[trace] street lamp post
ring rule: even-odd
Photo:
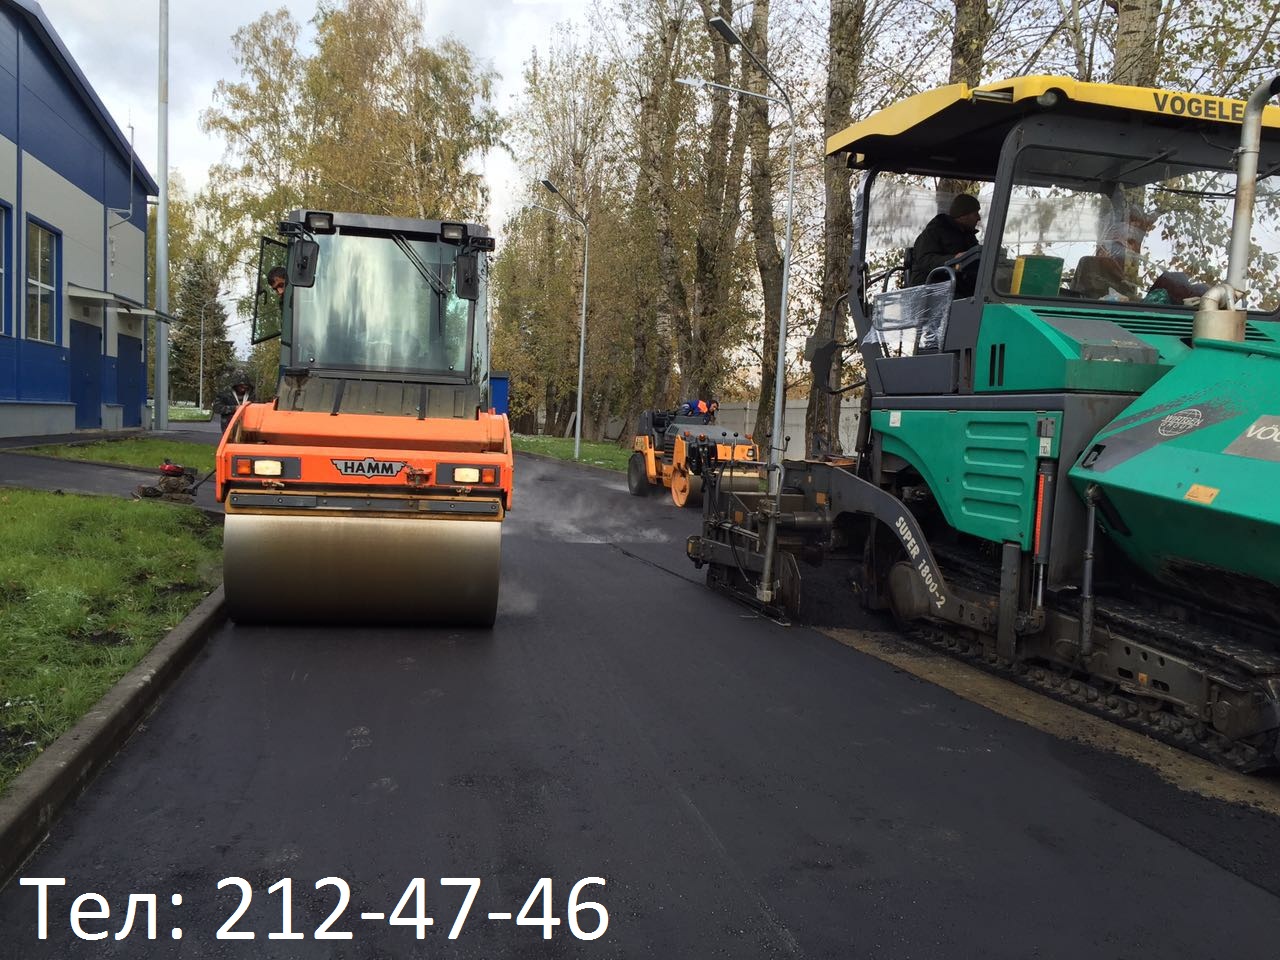
[[[769,462],[769,493],[773,500],[773,507],[768,516],[762,574],[756,597],[763,603],[770,603],[774,598],[774,564],[776,549],[776,526],[780,503],[782,480],[782,455],[784,451],[783,420],[785,401],[785,358],[788,328],[788,299],[792,243],[796,127],[794,110],[788,94],[775,76],[722,17],[709,18],[708,23],[728,44],[742,47],[758,68],[778,90],[780,97],[774,97],[700,79],[683,78],[677,81],[693,87],[710,86],[784,105],[788,112],[790,127],[787,202],[779,328],[776,364],[773,420]]]
[[[169,0],[159,0],[158,141],[159,198],[156,223],[156,291],[155,304],[158,314],[168,314],[168,282],[169,270],[168,253],[169,221],[168,160]],[[169,400],[169,323],[156,321],[157,336],[154,377],[154,428],[160,432],[169,428],[168,406]]]
[[[575,420],[575,437],[574,460],[580,459],[581,432],[583,401],[585,344],[585,329],[587,302],[589,251],[589,230],[586,217],[579,213],[568,200],[548,178],[541,181],[543,187],[559,198],[571,215],[572,219],[582,227],[584,234],[583,284],[581,308],[577,394],[577,402]]]

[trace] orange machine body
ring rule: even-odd
[[[475,419],[394,417],[350,412],[335,416],[327,413],[277,410],[271,403],[249,404],[239,409],[217,449],[217,498],[224,502],[231,490],[316,492],[439,497],[499,499],[503,513],[512,506],[513,456],[507,415],[481,411]],[[474,468],[479,479],[460,482],[453,476],[457,470]],[[280,461],[281,470],[260,473],[257,461]]]

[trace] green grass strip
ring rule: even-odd
[[[156,470],[166,458],[183,466],[193,467],[202,475],[213,468],[216,449],[213,445],[162,438],[144,438],[93,441],[86,443],[47,445],[21,449],[15,452],[40,454],[69,459],[125,465]]]
[[[221,579],[221,528],[198,510],[174,505],[0,488],[0,793],[43,748],[75,724],[100,697],[208,594]]]
[[[581,444],[581,462],[624,472],[632,452],[629,441],[625,448],[611,442],[597,442],[584,440]],[[573,460],[574,439],[545,436],[522,435],[514,434],[513,441],[514,449],[546,455],[566,460]]]

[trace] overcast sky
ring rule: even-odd
[[[123,131],[133,124],[137,152],[153,175],[159,177],[157,145],[158,0],[39,0],[51,23]],[[221,145],[201,132],[198,121],[218,80],[235,77],[230,35],[268,10],[285,5],[303,25],[315,14],[316,0],[170,0],[169,163],[194,191],[204,184],[209,166],[221,157]],[[497,106],[505,112],[518,92],[521,68],[534,46],[545,49],[556,22],[585,19],[588,0],[422,0],[428,41],[448,35],[457,37],[498,71]],[[493,197],[489,214],[491,226],[499,229],[509,209],[518,174],[510,159],[496,152],[485,161]]]

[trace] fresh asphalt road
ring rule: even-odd
[[[22,876],[67,878],[50,896],[49,940],[36,940],[36,893],[13,882],[0,894],[0,955],[7,957],[714,957],[1273,958],[1280,924],[1280,834],[1273,819],[1174,790],[1137,765],[1026,728],[802,627],[780,627],[707,590],[682,553],[697,518],[662,499],[630,499],[621,476],[521,457],[515,507],[505,528],[499,621],[493,631],[222,628],[111,767],[58,823]],[[129,892],[159,895],[159,939],[77,941],[67,923],[73,897],[92,890],[109,899],[111,919],[83,921],[86,931],[120,930]],[[578,941],[568,930],[565,905],[575,880],[595,875],[608,882],[582,891],[608,908],[608,930],[598,941]],[[553,936],[487,914],[518,912],[541,877],[553,878]],[[391,913],[413,877],[425,877],[426,936],[360,914]],[[215,939],[241,896],[216,884],[234,875],[253,885],[251,905],[233,929],[257,934],[254,942]],[[337,902],[337,889],[314,884],[334,875],[350,884],[351,904],[330,929],[352,932],[352,940],[315,940],[314,931]],[[481,877],[480,891],[457,940],[447,938],[465,888],[440,886],[440,877]],[[268,940],[281,926],[281,893],[267,888],[292,878],[292,925],[304,941]]]

